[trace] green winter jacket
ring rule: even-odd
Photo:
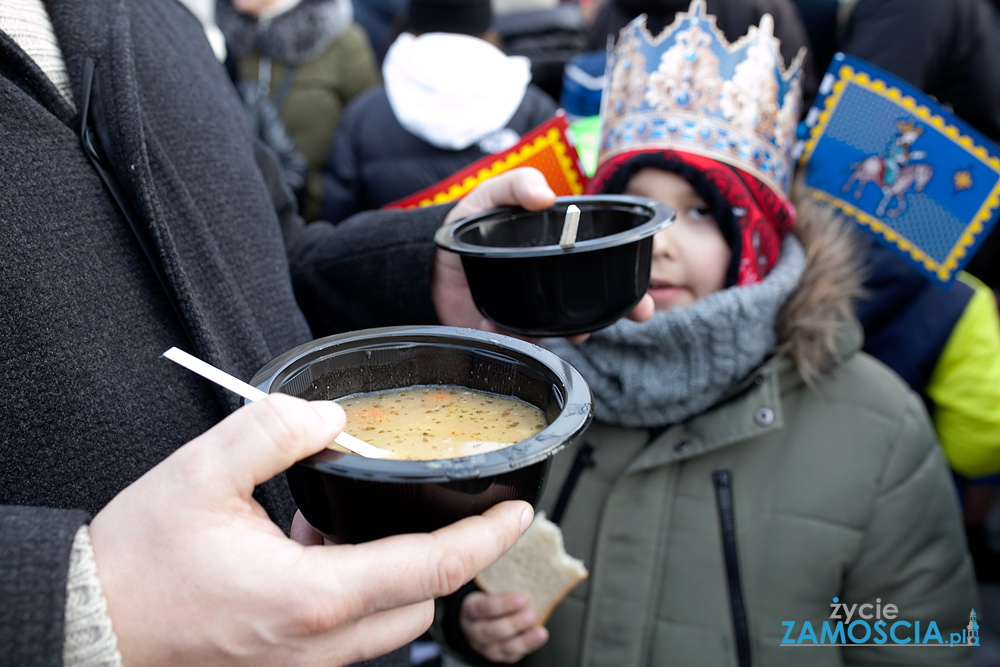
[[[522,664],[533,666],[714,666],[971,665],[971,648],[957,647],[869,646],[793,646],[807,620],[819,639],[825,621],[835,630],[833,598],[848,604],[896,605],[898,620],[921,621],[921,640],[933,620],[945,640],[965,627],[975,603],[974,576],[966,549],[954,485],[922,403],[892,371],[859,350],[862,336],[856,323],[845,326],[840,306],[856,281],[837,256],[838,241],[818,240],[799,229],[810,264],[782,319],[779,351],[716,406],[684,422],[653,431],[595,423],[578,442],[554,458],[540,509],[561,523],[567,552],[585,561],[590,577],[573,589],[547,622],[551,640]],[[899,626],[897,638],[913,637],[913,627]],[[824,369],[812,387],[802,378]]]
[[[898,606],[900,620],[936,621],[944,638],[965,626],[974,603],[974,584],[952,482],[921,402],[888,370],[862,352],[853,351],[816,392],[805,385],[789,359],[772,359],[746,381],[729,401],[660,433],[595,424],[572,449],[556,457],[542,505],[550,514],[582,447],[589,447],[592,465],[581,472],[561,520],[567,550],[587,563],[591,576],[572,592],[549,619],[550,642],[525,662],[529,665],[781,665],[972,664],[968,648],[782,646],[789,621],[796,621],[790,640],[794,643],[808,620],[819,636],[835,596],[849,605],[877,601]],[[856,333],[843,343],[856,348],[861,339]]]
[[[308,163],[309,169],[305,192],[302,198],[302,217],[310,222],[318,219],[322,192],[322,183],[318,172],[327,155],[344,108],[353,97],[381,81],[376,58],[366,34],[359,24],[352,22],[345,26],[336,28],[337,34],[320,51],[305,58],[296,58],[288,79],[289,61],[275,57],[271,58],[270,81],[270,97],[278,104],[280,116],[288,133]],[[261,51],[268,52],[268,34],[265,30],[254,34],[262,50],[250,50],[247,39],[240,33],[231,38],[235,29],[243,27],[238,18],[230,18],[228,12],[220,23],[226,32],[237,60],[237,71],[240,79],[257,83],[261,73]],[[309,19],[309,15],[297,8],[278,18],[294,27],[299,22]],[[310,4],[320,4],[317,0]]]

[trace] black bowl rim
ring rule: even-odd
[[[665,203],[646,197],[606,194],[602,195],[577,195],[557,197],[555,205],[578,205],[605,204],[617,207],[638,207],[652,209],[652,217],[647,222],[628,230],[595,239],[583,240],[569,247],[563,247],[558,244],[528,247],[508,247],[486,246],[465,243],[457,238],[461,232],[487,218],[527,210],[517,206],[496,208],[466,217],[443,226],[436,231],[434,239],[437,246],[464,256],[499,258],[524,258],[592,252],[636,242],[646,238],[670,226],[675,221],[675,211]]]
[[[384,482],[423,483],[453,482],[491,476],[530,466],[556,454],[588,427],[593,417],[593,398],[590,388],[578,370],[556,354],[532,343],[506,335],[472,329],[436,325],[385,327],[360,330],[324,337],[298,346],[275,358],[256,373],[250,383],[266,392],[294,366],[309,356],[324,357],[323,351],[346,351],[366,347],[390,347],[415,343],[447,344],[464,343],[475,348],[529,362],[553,375],[557,383],[556,390],[564,403],[557,418],[536,435],[499,450],[460,458],[431,460],[397,460],[375,459],[325,449],[295,464],[339,476]],[[514,451],[519,455],[516,462],[509,457]]]

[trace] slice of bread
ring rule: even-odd
[[[522,593],[526,598],[529,606],[536,614],[539,625],[544,625],[556,607],[574,587],[589,575],[582,561],[566,554],[561,529],[549,520],[541,512],[536,515],[532,524],[508,553],[475,578],[476,585],[486,593],[493,594]]]

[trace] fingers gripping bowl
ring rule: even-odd
[[[426,460],[371,459],[327,449],[296,464],[285,473],[293,496],[305,519],[322,534],[355,543],[401,533],[431,531],[468,516],[475,515],[504,500],[519,499],[535,505],[543,489],[551,457],[584,433],[592,418],[593,405],[590,390],[579,372],[559,357],[531,343],[501,335],[460,328],[432,326],[371,329],[328,337],[307,343],[276,358],[256,374],[251,383],[266,392],[281,392],[312,400],[334,400],[351,395],[419,385],[451,385],[520,399],[542,410],[545,426],[539,433],[498,450],[457,458]]]
[[[642,197],[615,195],[559,197],[552,208],[537,212],[514,207],[492,210],[445,225],[436,232],[435,241],[440,248],[459,254],[475,304],[484,316],[508,331],[527,336],[568,336],[601,329],[628,314],[646,292],[649,284],[653,236],[673,223],[674,211],[661,202]],[[568,206],[575,205],[580,211],[576,240],[570,247],[560,243]]]

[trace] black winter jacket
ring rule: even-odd
[[[322,219],[337,222],[359,211],[375,209],[428,187],[496,150],[487,140],[458,151],[439,148],[412,134],[401,126],[393,112],[384,87],[380,85],[365,92],[350,103],[343,116],[323,171],[323,199],[321,214]],[[519,137],[552,117],[557,109],[555,102],[545,92],[533,85],[529,85],[520,106],[505,127]]]

